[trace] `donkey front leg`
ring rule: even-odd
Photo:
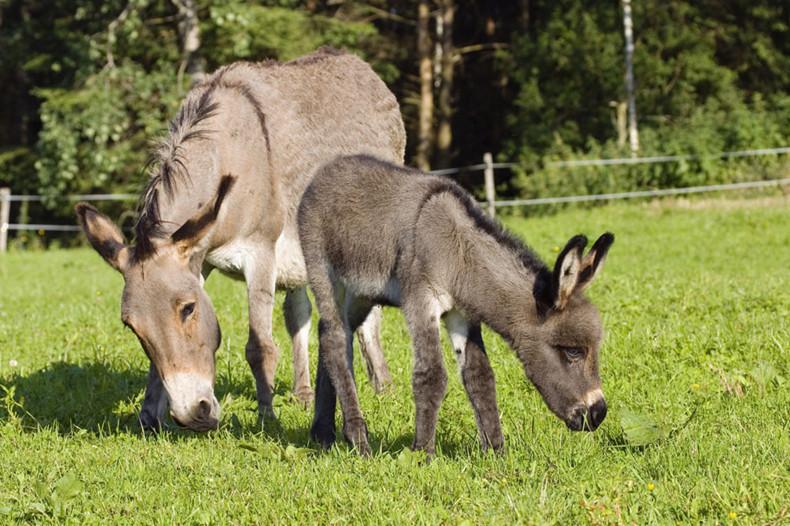
[[[423,450],[430,456],[435,452],[435,434],[439,408],[446,392],[447,376],[444,366],[439,333],[439,316],[438,311],[429,299],[404,302],[403,309],[412,338],[414,353],[414,365],[412,383],[415,405],[415,435],[412,449]]]
[[[161,429],[168,403],[167,395],[157,369],[153,363],[150,363],[146,389],[139,417],[140,423],[144,431],[151,432],[155,432]]]
[[[246,346],[246,358],[255,379],[259,414],[264,419],[275,417],[272,405],[275,372],[280,352],[272,337],[272,318],[275,295],[275,253],[272,246],[270,250],[261,251],[254,256],[252,268],[244,269],[248,292],[249,316],[249,337]]]
[[[494,375],[486,354],[482,337],[480,324],[470,324],[456,311],[451,311],[445,317],[445,325],[453,346],[463,384],[474,411],[482,449],[486,450],[490,447],[495,450],[500,450],[504,442],[497,405]]]
[[[365,360],[368,377],[372,384],[376,393],[382,393],[393,382],[383,354],[380,337],[382,310],[381,306],[374,306],[365,320],[357,330],[357,334],[361,353]]]
[[[286,326],[292,341],[293,374],[294,374],[293,389],[295,396],[307,407],[313,399],[313,391],[310,385],[309,360],[308,346],[311,321],[311,304],[307,294],[306,287],[295,288],[287,291],[283,307]]]

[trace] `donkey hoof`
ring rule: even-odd
[[[294,394],[298,401],[306,408],[310,407],[314,399],[314,391],[308,387],[304,387],[296,390]]]
[[[388,393],[394,390],[394,387],[392,379],[388,374],[387,376],[377,379],[373,382],[374,392],[378,395],[383,395]]]
[[[142,411],[139,416],[139,420],[142,430],[146,433],[156,433],[162,430],[163,425],[162,421],[157,418],[151,413],[147,411]]]

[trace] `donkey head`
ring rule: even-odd
[[[606,417],[607,407],[601,388],[598,365],[599,349],[603,334],[602,323],[597,309],[584,297],[583,292],[600,270],[608,250],[614,241],[614,236],[607,232],[596,241],[587,255],[582,254],[588,239],[581,235],[573,237],[559,254],[553,271],[544,284],[547,290],[540,301],[540,321],[536,327],[532,327],[519,346],[519,354],[529,378],[535,385],[550,409],[567,424],[571,430],[595,430]]]
[[[109,264],[123,275],[125,284],[122,296],[121,317],[124,324],[134,332],[148,357],[156,368],[165,388],[170,404],[170,414],[178,424],[200,431],[217,428],[220,407],[213,391],[215,369],[214,354],[220,343],[221,334],[211,301],[203,289],[200,271],[203,250],[199,243],[215,223],[221,204],[235,179],[225,176],[220,183],[216,199],[209,203],[171,235],[153,240],[155,249],[143,255],[136,247],[127,245],[121,232],[113,222],[88,204],[80,203],[75,208],[81,224],[91,245]]]

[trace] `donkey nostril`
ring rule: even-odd
[[[198,404],[197,411],[197,417],[200,419],[205,419],[209,417],[211,412],[211,403],[205,399],[201,399]]]

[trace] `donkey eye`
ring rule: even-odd
[[[577,360],[583,357],[584,353],[583,349],[579,348],[571,347],[565,347],[561,346],[557,348],[559,348],[565,355],[568,360],[573,361]]]
[[[180,313],[182,321],[185,321],[194,311],[196,305],[193,301],[189,303],[185,304],[181,309]]]

